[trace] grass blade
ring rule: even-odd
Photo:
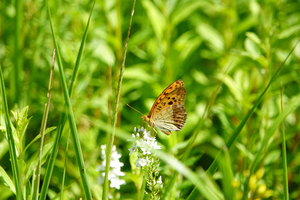
[[[9,145],[9,152],[11,161],[11,165],[13,174],[15,187],[16,191],[16,199],[20,200],[23,199],[22,188],[22,178],[20,172],[17,155],[15,146],[14,139],[11,126],[11,122],[9,116],[9,112],[6,95],[4,82],[1,65],[0,67],[0,74],[1,84],[2,96],[4,112],[4,115],[6,127],[7,137]]]
[[[245,125],[250,117],[253,113],[262,99],[269,88],[270,86],[276,78],[279,73],[284,66],[285,63],[289,57],[296,47],[299,41],[298,41],[292,50],[291,50],[286,58],[281,65],[274,74],[268,84],[264,90],[258,98],[251,109],[247,114],[243,120],[240,124],[235,130],[230,138],[226,144],[226,145],[228,148],[229,149],[238,136],[242,129]],[[209,168],[208,171],[211,174],[213,174],[217,168],[217,165],[216,160],[218,155]]]
[[[63,68],[60,56],[60,52],[56,41],[54,28],[52,22],[50,10],[49,6],[47,1],[47,8],[50,25],[51,30],[54,44],[57,52],[57,57],[58,65],[60,76],[60,82],[61,82],[65,100],[66,105],[67,109],[67,113],[70,125],[71,133],[74,145],[74,147],[76,154],[77,162],[79,170],[80,175],[81,177],[85,195],[86,199],[92,199],[91,192],[88,184],[87,177],[85,170],[84,162],[81,148],[76,125],[74,116],[69,95],[68,92],[66,81],[64,75]]]
[[[65,160],[63,172],[62,182],[61,191],[61,199],[63,199],[64,186],[65,182],[66,167],[67,163],[68,151],[69,142],[67,142],[65,154]],[[68,134],[68,138],[67,136],[68,140],[66,141],[69,141],[70,131]]]
[[[247,197],[246,195],[248,190],[249,182],[249,177],[251,177],[251,175],[255,173],[255,172],[258,168],[265,154],[264,152],[266,151],[269,145],[271,137],[272,137],[277,129],[283,121],[287,115],[295,111],[300,105],[300,95],[297,95],[291,99],[289,103],[285,108],[285,109],[274,121],[270,126],[270,130],[269,128],[268,131],[262,143],[261,147],[258,151],[255,157],[250,169],[250,173],[244,184],[244,195],[243,199],[247,199]]]
[[[206,199],[222,199],[224,198],[220,191],[217,187],[212,181],[205,173],[206,172],[201,173],[201,178],[194,172],[173,156],[166,153],[165,152],[156,150],[156,154],[159,158],[170,166],[171,166],[179,173],[186,177],[190,181],[194,184],[196,189],[201,192],[201,193],[205,198]]]
[[[253,113],[264,96],[270,86],[274,81],[277,77],[279,73],[284,66],[284,65],[296,47],[299,42],[299,39],[293,48],[289,53],[281,65],[274,74],[270,80],[268,84],[264,90],[258,98],[251,109],[247,114],[243,120],[235,130],[230,138],[226,144],[229,150],[231,146],[238,136],[242,129],[245,125],[250,117]],[[217,168],[218,167],[217,160],[221,152],[220,151],[207,171],[208,173],[213,174]],[[197,193],[197,189],[196,191],[194,187],[194,189],[190,195],[195,195],[192,193]],[[244,196],[246,193],[245,191]]]
[[[22,37],[21,33],[22,29],[23,11],[22,9],[23,5],[23,1],[21,0],[17,0],[19,1],[15,1],[16,14],[15,19],[15,36],[14,41],[15,39],[14,50],[14,63],[15,67],[14,70],[15,74],[14,75],[14,82],[15,80],[14,87],[14,93],[15,91],[14,98],[14,102],[18,104],[21,108],[25,106],[21,105],[22,96],[21,91],[22,85],[21,80],[23,80],[22,73],[23,69],[22,68],[23,62],[22,47],[22,43],[21,41]]]
[[[54,145],[53,150],[51,154],[49,163],[47,167],[41,192],[40,197],[40,199],[46,199],[46,196],[53,170],[56,157],[58,152],[58,148],[60,141],[60,140],[65,123],[67,119],[67,115],[64,113],[62,113],[59,123],[56,136]],[[81,56],[83,52],[83,48],[86,40],[87,34],[88,29],[93,11],[95,3],[95,0],[94,1],[92,5],[92,6],[87,24],[82,40],[78,54],[75,65],[74,71],[72,76],[72,80],[70,85],[69,92],[70,98],[73,90],[74,84],[74,83],[78,73],[80,61]]]
[[[286,148],[285,127],[284,129],[284,119],[281,124],[282,134],[282,155],[283,165],[284,187],[284,196],[285,200],[287,200],[289,199],[288,184],[288,178],[287,165]],[[281,112],[283,112],[283,96],[282,81],[281,84]]]

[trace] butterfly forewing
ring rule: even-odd
[[[164,108],[165,107],[170,106],[170,105],[162,103],[162,101],[165,102],[171,99],[167,99],[171,96],[166,96],[175,91],[177,91],[178,88],[184,88],[184,93],[185,93],[183,99],[183,104],[181,105],[184,105],[184,100],[186,92],[186,89],[184,87],[184,84],[182,80],[177,80],[167,87],[159,96],[154,103],[152,107],[148,116],[150,118],[153,113],[154,112],[158,112]],[[172,97],[176,96],[177,92],[172,95],[172,96]]]

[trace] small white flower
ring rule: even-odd
[[[104,171],[105,170],[105,166],[101,165],[97,165],[97,167],[96,171]]]
[[[142,167],[146,165],[147,164],[147,160],[143,158],[138,158],[136,162],[136,166],[138,167]]]
[[[157,182],[157,184],[162,184],[162,177],[160,176]]]
[[[150,173],[155,175],[154,176],[149,178],[147,178],[147,186],[149,190],[157,194],[161,189],[159,188],[163,188],[162,178],[163,177],[159,176],[158,170],[159,164],[159,159],[155,156],[157,155],[150,153],[154,149],[160,149],[162,148],[157,142],[155,137],[151,135],[151,131],[146,132],[148,130],[143,127],[141,127],[132,136],[133,139],[134,137],[132,149],[131,147],[129,150],[130,152],[130,156],[133,152],[137,152],[137,156],[135,165],[142,168],[141,169],[146,173]],[[154,187],[157,185],[159,187]],[[147,194],[146,190],[145,193]],[[141,135],[142,137],[139,136]]]
[[[119,176],[123,176],[126,174],[123,172],[121,172],[121,167],[125,165],[124,164],[118,160],[121,158],[121,154],[118,154],[116,150],[116,146],[113,146],[112,151],[110,165],[110,169],[108,175],[108,179],[110,182],[111,183],[110,186],[115,188],[120,189],[120,185],[125,184],[125,181],[119,179]],[[98,181],[98,183],[102,184],[104,180],[105,174],[106,159],[106,155],[105,151],[106,149],[106,145],[101,145],[101,156],[103,160],[102,164],[97,166],[97,171],[101,171],[101,176],[97,177]]]
[[[156,140],[152,145],[152,148],[155,149],[161,149],[161,146],[157,144]]]
[[[143,155],[150,155],[151,153],[151,151],[150,150],[145,148],[141,148],[143,152]]]
[[[115,187],[113,188],[120,189],[120,185],[122,185],[126,183],[125,181],[118,178],[114,178],[109,181],[111,181],[110,186],[111,188]]]
[[[141,127],[141,128],[137,130],[140,131],[135,134],[137,135],[132,134],[132,137],[137,139],[133,142],[133,147],[129,149],[130,153],[129,155],[130,155],[135,151],[138,149],[140,149],[141,150],[143,155],[150,155],[152,149],[161,149],[161,146],[157,144],[155,137],[151,136],[151,132],[146,130],[144,127]],[[143,138],[139,138],[139,132],[143,132]]]
[[[144,130],[143,134],[144,136],[142,137],[146,140],[150,139],[151,137],[152,139],[151,132],[150,131],[146,132],[148,131]]]
[[[136,144],[134,142],[132,148],[129,149],[130,153],[128,154],[130,155],[137,150]]]

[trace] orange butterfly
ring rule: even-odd
[[[182,80],[177,80],[166,88],[159,96],[154,103],[149,114],[150,115],[145,115],[141,117],[147,124],[153,128],[157,128],[169,136],[171,133],[171,131],[178,131],[182,129],[187,119],[187,115],[186,110],[184,106],[184,102],[186,94],[186,89]]]

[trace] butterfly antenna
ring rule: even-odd
[[[131,106],[129,104],[125,103],[127,106],[134,110],[142,115],[145,115],[143,114],[142,113]]]

